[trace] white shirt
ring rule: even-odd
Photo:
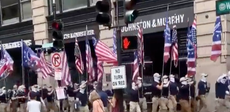
[[[27,102],[27,111],[30,112],[41,112],[41,102],[34,100],[30,100],[32,101]]]

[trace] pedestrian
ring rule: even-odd
[[[169,109],[169,112],[173,112],[174,111],[173,108],[173,102],[172,104],[171,100],[167,99],[169,98],[170,87],[169,89],[170,86],[169,85],[170,83],[167,75],[164,75],[162,78],[162,89],[160,103],[160,112],[167,112]]]
[[[41,102],[37,101],[36,100],[36,96],[37,96],[35,92],[30,92],[30,98],[31,100],[27,102],[27,109],[26,107],[27,112],[41,112],[41,108],[42,108]],[[23,112],[25,112],[24,110]]]
[[[195,86],[196,84],[194,80],[194,77],[192,76],[188,76],[187,74],[187,79],[189,86],[190,98],[189,102],[191,107],[192,112],[197,112],[197,105],[196,94],[196,90]]]
[[[101,100],[99,94],[95,91],[97,90],[94,90],[90,93],[89,100],[92,105],[92,112],[105,112],[103,102]]]
[[[27,95],[25,91],[25,86],[23,85],[19,86],[18,89],[17,98],[20,105],[19,104],[20,108],[20,112],[25,112],[26,111],[26,107]]]
[[[105,112],[109,112],[108,105],[108,96],[106,92],[102,90],[102,82],[98,82],[96,89],[96,90],[100,97],[103,103]]]
[[[170,82],[169,85],[170,90],[168,91],[170,92],[169,101],[170,99],[173,105],[173,108],[174,112],[176,112],[177,108],[177,102],[176,97],[178,93],[179,89],[177,83],[175,81],[175,77],[172,73],[169,77]]]
[[[161,95],[162,86],[160,82],[160,77],[159,73],[156,73],[154,75],[153,74],[154,80],[152,84],[152,97],[153,95],[152,100],[152,112],[158,112],[157,109],[158,111],[159,102]]]
[[[201,79],[198,84],[198,88],[197,86],[198,90],[198,94],[199,104],[199,108],[198,112],[199,112],[203,109],[201,108],[204,108],[206,112],[208,112],[207,104],[206,97],[208,86],[207,80],[208,74],[202,73],[201,75]]]
[[[139,99],[139,103],[141,110],[141,112],[147,112],[147,104],[146,99],[143,94],[143,89],[142,85],[143,81],[142,83],[142,79],[143,78],[139,77],[137,79],[136,85],[137,83],[138,93]]]
[[[127,94],[131,97],[129,99],[130,101],[129,103],[130,107],[129,112],[141,112],[141,111],[139,103],[138,88],[139,87],[137,87],[135,82],[132,82],[132,87],[130,91],[129,89],[129,94]]]
[[[181,112],[191,112],[191,107],[189,103],[189,84],[187,83],[187,79],[185,77],[181,77],[180,79],[181,85],[179,89],[179,102],[181,106]]]
[[[76,99],[74,107],[75,107],[75,112],[89,112],[88,101],[88,99],[86,87],[87,82],[81,82],[81,84],[79,88],[80,89],[79,92],[76,93]]]
[[[14,85],[13,88],[11,95],[12,93],[11,98],[10,111],[13,112],[17,112],[18,105],[18,101],[17,96],[18,92],[17,87],[18,89],[17,85]]]

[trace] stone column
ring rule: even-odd
[[[44,43],[48,43],[48,25],[47,21],[46,16],[48,16],[48,0],[33,0],[31,1],[33,13],[32,19],[33,17],[34,32],[34,36],[35,44],[38,45],[42,45]],[[43,82],[43,84],[54,85],[55,82],[54,82],[53,78],[48,78],[44,80],[42,80],[42,76],[39,72],[38,77],[38,84],[42,84]],[[46,57],[49,61],[49,56],[47,56]]]
[[[229,32],[230,28],[226,26],[228,25],[229,27],[229,22],[227,22],[226,16],[221,16],[223,33],[222,34],[222,54],[218,59],[216,62],[211,61],[210,59],[212,43],[212,40],[214,28],[216,18],[215,5],[216,0],[195,0],[194,5],[194,12],[197,19],[197,38],[198,48],[197,73],[196,78],[198,82],[200,78],[200,73],[205,73],[209,74],[208,80],[211,84],[211,89],[207,99],[208,99],[208,107],[212,110],[213,110],[215,106],[213,102],[214,102],[215,96],[215,84],[216,80],[221,74],[226,73],[229,68],[229,64],[230,58],[228,55],[230,52],[229,48],[227,48],[227,44],[225,43],[229,43],[229,38],[225,38],[229,36]]]

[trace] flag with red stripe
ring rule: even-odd
[[[93,63],[93,58],[92,57],[90,45],[88,39],[86,39],[86,64],[88,76],[88,80],[91,81],[93,81],[95,78],[95,73]]]
[[[177,36],[177,32],[176,25],[173,26],[172,39],[172,59],[174,62],[174,66],[177,67],[178,63],[178,45],[177,41],[178,43]]]
[[[138,52],[136,51],[134,52],[134,56],[133,69],[133,75],[132,80],[135,81],[136,81],[138,76],[139,76],[139,61]]]
[[[64,52],[66,51],[63,51],[62,58],[62,81],[61,81],[63,86],[68,85],[70,85],[72,81],[71,80],[71,75],[70,74],[68,62],[66,53]]]
[[[139,44],[138,55],[140,63],[140,65],[141,63],[144,68],[144,42],[143,33],[143,29],[140,25],[138,32]]]
[[[13,68],[14,62],[12,58],[6,50],[1,46],[2,53],[1,51],[2,56],[1,59],[4,59],[6,62],[7,67],[7,71],[5,73],[5,78],[10,74],[13,72]]]
[[[93,43],[95,47],[95,51],[97,58],[98,61],[100,61],[108,63],[117,63],[117,59],[115,55],[109,47],[104,43],[99,40],[98,41],[95,37],[91,38],[93,39]]]
[[[82,59],[81,52],[79,47],[77,38],[75,38],[75,60],[76,58],[75,63],[76,67],[80,74],[83,74],[84,69],[84,65]]]
[[[196,23],[196,19],[195,17],[191,28],[191,32],[192,40],[191,40],[194,47],[195,52],[194,50],[195,53],[195,57],[197,58],[198,57],[197,52],[197,35],[196,37],[197,33],[197,30],[196,32],[197,27]]]
[[[171,41],[171,34],[170,29],[168,23],[168,17],[166,17],[166,19],[165,26],[166,24],[164,31],[164,41],[165,39],[164,48],[164,61],[165,63],[169,60],[170,56]]]
[[[39,54],[40,56],[39,55],[40,59],[40,63],[41,67],[40,65],[40,71],[42,74],[42,78],[45,79],[49,76],[52,76],[53,78],[54,74],[54,69],[51,67],[50,67],[48,63],[49,63],[45,58],[44,52],[43,51]]]
[[[8,69],[6,60],[5,59],[1,59],[0,62],[0,79],[2,79],[6,77],[7,77],[7,73],[6,73]]]
[[[222,27],[221,20],[220,16],[218,16],[216,17],[216,21],[215,23],[213,35],[212,42],[212,48],[211,55],[210,59],[213,61],[216,61],[217,59],[221,54],[221,39]]]
[[[103,77],[104,71],[103,66],[103,62],[102,61],[98,61],[97,64],[97,73],[98,77],[97,75],[97,81],[101,81]]]

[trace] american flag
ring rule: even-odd
[[[195,49],[193,44],[191,40],[191,32],[189,32],[187,38],[188,38],[187,41],[187,54],[188,52],[187,57],[187,72],[188,76],[191,76],[196,74],[196,62]]]
[[[144,41],[143,34],[143,30],[142,26],[140,26],[138,31],[139,43],[139,48],[138,52],[139,60],[143,67],[144,67]]]
[[[171,34],[170,29],[168,25],[168,17],[166,17],[166,24],[165,22],[166,25],[164,31],[164,37],[165,41],[164,46],[164,60],[165,64],[169,59],[170,57],[170,53],[171,41],[171,36],[170,32]]]
[[[197,56],[197,40],[196,33],[197,35],[196,26],[197,28],[196,22],[196,18],[194,18],[194,20],[192,24],[191,31],[192,40],[191,40],[193,44],[195,51],[195,56],[197,59],[198,54]]]
[[[82,59],[81,52],[79,47],[77,37],[75,40],[75,56],[76,60],[75,63],[77,70],[81,73],[79,74],[83,74],[84,66]]]
[[[173,26],[172,39],[172,45],[173,43],[172,48],[172,59],[174,62],[174,66],[177,66],[178,64],[178,45],[177,36],[177,32],[176,25]]]
[[[31,68],[32,69],[36,71],[39,71],[40,70],[42,66],[40,60],[40,59],[34,51],[26,45],[23,41],[22,39],[21,43],[22,47],[21,49],[22,49],[21,51],[23,56],[22,57],[22,66]]]
[[[0,79],[2,79],[8,76],[7,75],[6,73],[8,69],[6,60],[5,59],[1,59],[0,62]]]
[[[117,59],[115,55],[109,47],[104,43],[99,40],[98,41],[95,37],[91,38],[93,39],[93,43],[95,47],[95,51],[97,58],[98,61],[102,61],[108,63],[117,63]]]
[[[102,61],[98,61],[97,64],[97,70],[98,76],[97,77],[97,81],[101,81],[104,73],[103,64],[103,62]]]
[[[6,60],[7,68],[7,72],[5,77],[6,77],[11,73],[13,72],[13,67],[14,61],[13,60],[7,51],[2,47],[1,46],[2,53],[1,51],[2,55],[1,59],[2,59]]]
[[[116,56],[117,52],[117,47],[116,34],[116,29],[114,29],[113,32],[113,52]]]
[[[62,60],[62,73],[63,77],[62,75],[62,81],[61,81],[63,86],[68,85],[70,85],[72,81],[71,82],[71,77],[68,64],[67,56],[65,52],[66,51],[63,51]]]
[[[216,61],[217,59],[221,54],[221,39],[222,27],[221,20],[220,16],[217,16],[216,19],[214,30],[213,34],[212,45],[211,57],[210,57],[212,61]]]
[[[132,80],[135,81],[136,81],[136,80],[139,75],[139,60],[138,53],[136,50],[134,53],[134,57],[133,70],[133,75]]]
[[[40,56],[39,55],[40,59],[41,67],[39,72],[43,73],[42,74],[42,78],[45,79],[49,76],[54,77],[54,70],[51,66],[51,62],[50,64],[46,59],[43,51],[39,54]]]
[[[86,41],[86,64],[88,76],[89,79],[87,80],[92,81],[95,79],[95,73],[93,63],[93,58],[92,58],[90,45],[88,39]]]

